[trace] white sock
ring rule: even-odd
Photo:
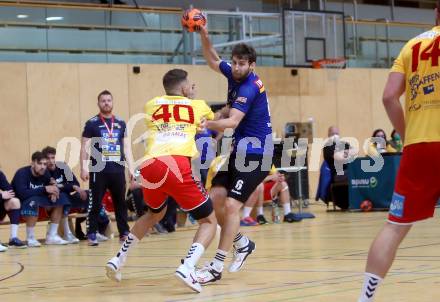
[[[283,203],[284,215],[286,215],[290,213],[291,213],[291,208],[290,201],[289,201],[285,203]]]
[[[249,217],[253,208],[254,207],[244,207],[243,210],[243,218]]]
[[[224,260],[226,259],[227,253],[228,252],[218,249],[217,248],[216,254],[213,260],[213,265],[216,270],[220,272],[223,270],[224,264]]]
[[[49,227],[48,236],[53,236],[57,235],[59,224],[54,223],[50,223]]]
[[[258,206],[257,209],[257,215],[264,215],[263,206]]]
[[[11,224],[10,227],[10,239],[15,238],[16,238],[19,236],[17,235],[19,226],[18,224]]]
[[[383,279],[376,275],[369,273],[366,272],[365,274],[363,286],[360,298],[359,298],[358,302],[370,302],[374,301],[374,295],[378,286],[379,286]]]
[[[184,261],[185,266],[186,266],[190,268],[194,268],[197,263],[203,254],[205,250],[204,246],[201,244],[196,242],[194,243],[193,243],[189,250],[187,255]]]
[[[68,217],[64,217],[63,219],[62,217],[62,220],[64,231],[65,236],[66,234],[70,234],[72,233],[70,229],[70,227],[68,221]]]
[[[122,245],[119,251],[116,256],[117,257],[120,259],[120,263],[123,264],[126,260],[128,253],[128,252],[130,248],[135,246],[139,241],[139,240],[134,234],[130,233],[129,233],[126,239]]]
[[[246,236],[242,235],[239,231],[236,236],[233,243],[235,247],[240,248],[247,246],[249,244],[249,240]]]
[[[26,227],[27,240],[28,239],[35,239],[34,228],[35,227]]]

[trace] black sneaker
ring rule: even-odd
[[[22,249],[27,248],[27,245],[18,238],[16,236],[15,238],[11,238],[8,244],[9,248],[13,248]]]
[[[298,217],[293,213],[288,213],[290,214],[284,215],[284,217],[283,221],[286,222],[290,223],[294,222],[298,222],[302,220],[302,218]]]
[[[256,218],[257,222],[261,225],[266,224],[268,223],[265,217],[263,216],[265,215],[258,215]]]

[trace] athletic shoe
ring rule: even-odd
[[[66,233],[68,234],[65,234],[63,239],[69,243],[70,244],[75,244],[79,243],[80,240],[77,238],[71,233]]]
[[[80,241],[87,240],[87,237],[82,231],[78,230],[76,231],[75,232],[75,237],[79,239]]]
[[[34,238],[28,238],[27,241],[27,246],[30,247],[41,247],[41,243],[37,240]]]
[[[256,245],[253,241],[249,240],[249,242],[247,246],[240,248],[236,248],[234,245],[234,252],[233,250],[234,255],[234,259],[230,266],[229,267],[229,272],[233,273],[234,272],[238,272],[242,267],[247,257],[255,250],[256,246]]]
[[[109,240],[107,239],[109,238],[104,235],[98,232],[96,234],[96,238],[98,242],[103,242]]]
[[[46,237],[45,244],[48,245],[65,245],[69,243],[69,242],[63,239],[58,235],[47,235]]]
[[[160,234],[165,234],[169,232],[165,229],[165,228],[161,223],[158,223],[154,225],[153,228]]]
[[[92,233],[87,235],[88,239],[88,245],[91,246],[98,246],[99,243],[98,242],[96,235],[96,233]]]
[[[240,220],[240,226],[256,226],[258,223],[253,218],[248,216],[249,217],[246,217]]]
[[[187,286],[193,290],[194,291],[199,293],[202,291],[202,287],[198,281],[195,275],[195,269],[193,268],[188,268],[185,264],[181,264],[177,269],[175,273],[175,276],[180,280]]]
[[[286,215],[284,215],[284,217],[283,221],[286,222],[290,223],[295,222],[301,221],[303,219],[299,217],[297,217],[294,213],[290,213]]]
[[[265,217],[263,216],[265,215],[258,215],[256,218],[258,223],[261,225],[266,224],[268,223]]]
[[[195,273],[198,282],[203,285],[220,280],[222,276],[222,272],[215,269],[212,261],[210,264],[205,264],[205,266],[204,267],[200,269],[196,269]]]
[[[15,248],[20,249],[27,248],[27,245],[18,238],[16,236],[15,238],[11,238],[8,244],[9,248]]]
[[[8,247],[4,245],[1,243],[0,244],[0,252],[4,252],[8,250]]]
[[[106,276],[110,279],[117,282],[121,282],[122,278],[122,274],[120,270],[120,262],[118,257],[113,257],[107,262],[106,267]]]

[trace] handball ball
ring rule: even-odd
[[[367,200],[364,200],[360,205],[361,210],[365,212],[367,212],[371,210],[373,206],[371,201]]]
[[[198,31],[207,23],[206,18],[200,10],[195,8],[193,9],[189,9],[184,12],[181,19],[181,23],[184,28],[188,31],[191,32]]]

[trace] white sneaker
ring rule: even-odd
[[[196,269],[195,272],[196,278],[198,282],[202,285],[204,285],[208,283],[215,282],[221,279],[222,275],[222,271],[217,270],[214,266],[212,262],[210,264],[206,263],[204,267],[200,269]]]
[[[247,257],[255,250],[256,246],[256,245],[253,241],[249,240],[249,242],[247,246],[240,248],[236,248],[234,245],[234,257],[233,261],[229,267],[228,271],[232,273],[234,272],[238,272],[242,267]]]
[[[65,245],[69,243],[69,242],[63,239],[58,235],[47,235],[46,237],[45,244],[48,245]]]
[[[8,250],[8,247],[7,247],[0,243],[0,252],[4,252]]]
[[[30,247],[41,247],[41,243],[37,240],[34,238],[28,238],[27,241],[27,246]]]
[[[113,257],[107,262],[106,267],[106,274],[108,278],[112,280],[117,282],[121,282],[122,278],[121,268],[122,266],[120,262],[118,257]]]
[[[77,238],[71,233],[66,233],[68,234],[65,234],[63,239],[69,243],[70,244],[78,244],[80,240]]]
[[[98,232],[96,234],[96,238],[98,241],[99,242],[103,242],[108,240],[108,236],[107,238],[106,236],[101,234]]]
[[[186,266],[183,264],[176,269],[175,276],[180,280],[187,286],[191,288],[192,290],[198,292],[199,294],[202,290],[202,285],[198,282],[196,277],[195,274],[195,269],[193,268],[191,269]]]

